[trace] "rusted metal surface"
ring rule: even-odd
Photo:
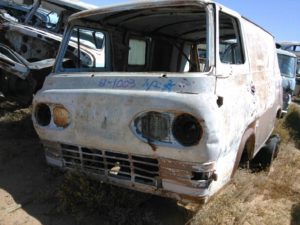
[[[32,6],[17,3],[9,0],[2,0],[0,3],[0,10],[5,11],[6,17],[16,22],[36,27],[37,28],[49,31],[56,33],[63,33],[65,24],[66,24],[69,17],[71,14],[85,10],[98,8],[93,5],[80,2],[75,2],[68,0],[38,0],[33,2]]]
[[[47,15],[47,10],[40,8],[42,1],[36,1],[32,8],[29,7],[5,1],[1,2],[0,7],[0,33],[1,31],[0,41],[2,50],[0,56],[0,91],[7,97],[12,98],[22,104],[26,105],[30,104],[33,96],[42,86],[46,76],[51,72],[62,38],[61,32],[68,16],[75,12],[85,9],[91,9],[93,5],[85,5],[77,6],[68,1],[61,0],[57,1],[42,2],[51,8]],[[50,29],[52,27],[48,23],[50,13],[56,13],[61,15],[56,28]],[[70,59],[75,54],[77,48],[76,43],[70,43],[70,54],[63,61],[66,65]],[[81,53],[92,57],[92,55],[87,47],[82,47]],[[45,21],[38,21],[44,19]]]
[[[90,172],[84,165],[87,155],[96,157],[98,164],[94,165],[100,180],[134,189],[179,199],[183,198],[207,199],[228,183],[244,152],[252,159],[268,138],[273,129],[276,116],[281,111],[281,77],[279,72],[274,39],[269,33],[245,19],[235,12],[210,1],[167,1],[149,1],[99,9],[76,14],[70,20],[55,66],[54,74],[48,76],[42,90],[35,96],[33,104],[33,120],[36,131],[42,140],[52,142],[60,147],[52,152],[46,146],[46,157],[49,164],[64,168],[70,168],[73,164],[80,165],[83,171]],[[101,65],[97,66],[95,62],[97,57],[89,57],[90,63],[85,67],[75,62],[81,57],[69,59],[75,63],[69,67],[62,65],[68,51],[67,45],[77,36],[76,42],[79,50],[88,40],[95,50],[89,53],[96,54],[98,49],[91,39],[79,39],[79,25],[85,35],[92,30],[102,33]],[[56,106],[62,106],[68,110],[71,122],[65,129],[56,125],[51,116]],[[46,104],[51,112],[48,125],[44,125],[38,122],[39,104]],[[59,151],[69,151],[75,162],[63,154]],[[142,167],[134,168],[142,163]],[[241,31],[236,32],[237,26]],[[143,179],[134,179],[138,176]]]
[[[135,155],[99,150],[89,149],[71,145],[59,144],[55,142],[43,141],[47,162],[53,165],[53,158],[56,158],[56,166],[62,166],[66,169],[78,169],[95,178],[100,178],[106,182],[133,189],[158,195],[175,198],[179,200],[189,199],[192,200],[192,197],[196,197],[193,201],[204,201],[206,198],[206,192],[205,188],[213,179],[212,163],[205,164],[201,167],[197,164],[166,159],[161,158],[157,159],[146,157],[139,155]],[[207,172],[207,176],[201,180],[193,180],[193,171],[200,171],[203,173]],[[180,191],[171,187],[175,185],[184,186]],[[169,190],[161,187],[166,185],[171,184]],[[192,190],[195,194],[192,196],[186,190]],[[199,191],[199,185],[203,186]]]
[[[0,44],[0,77],[1,81],[0,86],[0,91],[7,97],[13,98],[20,103],[26,105],[31,103],[32,97],[34,93],[41,88],[46,76],[49,74],[54,64],[54,59],[51,59],[33,62],[29,62],[24,58],[16,52],[7,46]]]

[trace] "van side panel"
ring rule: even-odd
[[[249,154],[250,159],[256,154],[270,135],[273,130],[277,111],[280,106],[280,84],[281,80],[278,68],[274,38],[268,33],[254,24],[240,17],[236,17],[240,25],[241,31],[241,35],[245,57],[245,64],[229,64],[223,63],[217,58],[217,64],[216,66],[217,74],[216,95],[221,98],[223,103],[220,107],[223,123],[223,134],[221,143],[223,143],[223,150],[220,155],[216,164],[216,172],[220,179],[213,183],[210,190],[211,195],[216,192],[229,181],[236,162],[239,146],[242,140],[243,135],[249,127],[253,128],[255,137],[255,145]]]
[[[253,86],[255,93],[255,102],[257,111],[256,114],[256,133],[255,154],[264,143],[273,130],[278,107],[281,105],[279,101],[280,97],[279,96],[281,92],[280,87],[281,79],[278,64],[274,39],[271,35],[252,23],[244,19],[243,22],[245,28],[244,30],[247,41],[246,42],[248,50],[249,61],[251,70]]]

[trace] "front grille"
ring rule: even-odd
[[[140,156],[109,151],[103,150],[98,150],[74,146],[72,145],[61,144],[62,155],[64,162],[65,167],[73,169],[79,169],[93,174],[105,176],[129,181],[154,186],[160,185],[159,178],[160,177],[159,170],[158,160],[156,159]]]

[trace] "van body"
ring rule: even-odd
[[[281,49],[277,49],[278,61],[281,74],[282,78],[283,98],[282,114],[283,113],[287,113],[287,111],[292,99],[293,94],[294,90],[295,92],[296,80],[297,56],[296,55],[290,52]]]
[[[47,77],[43,87],[33,99],[33,117],[34,126],[43,144],[47,162],[51,165],[66,169],[78,169],[105,182],[141,191],[177,199],[195,199],[204,201],[223,187],[232,177],[240,162],[250,160],[256,155],[273,131],[276,116],[280,116],[282,100],[282,89],[274,39],[268,32],[231,10],[214,2],[205,0],[189,1],[158,0],[132,3],[93,10],[75,14],[70,18],[52,74]],[[73,58],[66,57],[69,51],[68,46],[69,41],[75,41],[79,47]],[[80,52],[81,46],[91,46],[96,52],[92,58]],[[67,59],[74,62],[65,67],[63,61]]]

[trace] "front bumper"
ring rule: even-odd
[[[101,181],[143,192],[150,193],[179,200],[184,200],[201,202],[205,202],[209,195],[209,188],[212,182],[217,179],[214,169],[214,163],[200,164],[179,161],[162,158],[152,158],[140,155],[128,154],[106,150],[91,149],[79,146],[54,142],[42,141],[45,151],[46,160],[48,164],[64,169],[68,169],[77,171],[81,171]]]

